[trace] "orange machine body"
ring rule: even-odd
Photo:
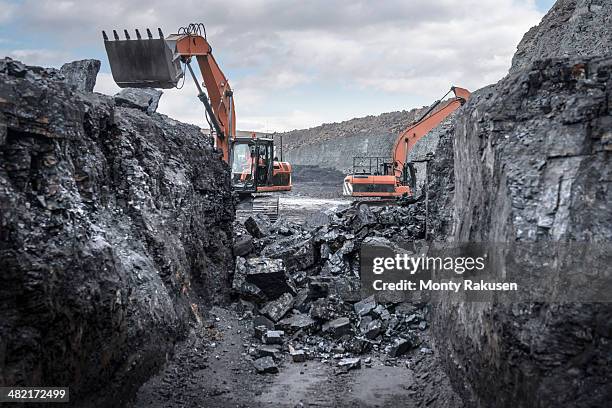
[[[419,120],[401,133],[394,144],[393,155],[389,172],[383,175],[384,171],[357,173],[354,168],[353,174],[345,177],[343,189],[343,194],[355,197],[390,197],[413,196],[414,194],[410,185],[406,181],[406,176],[408,169],[407,157],[409,152],[413,149],[416,143],[466,102],[470,95],[469,91],[463,88],[452,87],[455,97],[444,103],[443,107],[434,110],[442,101],[437,101],[431,109]]]

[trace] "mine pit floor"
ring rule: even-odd
[[[138,392],[133,408],[150,407],[356,407],[460,407],[464,404],[451,387],[448,379],[441,367],[435,352],[426,354],[417,349],[398,359],[391,365],[385,365],[386,356],[375,352],[361,356],[362,364],[361,368],[348,371],[339,370],[334,359],[327,361],[311,360],[301,363],[294,363],[287,356],[279,362],[279,374],[258,374],[247,357],[247,348],[253,341],[251,321],[230,308],[215,308],[206,313],[202,325],[193,327],[187,340],[177,345],[175,354],[168,362],[164,370],[144,384]],[[363,363],[368,357],[372,360],[369,366]]]

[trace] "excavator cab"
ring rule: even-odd
[[[241,194],[248,194],[260,192],[282,191],[291,189],[291,168],[288,163],[276,161],[274,155],[274,139],[264,138],[236,137],[232,144],[231,153],[232,187]]]

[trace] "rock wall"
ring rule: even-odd
[[[612,3],[608,0],[558,0],[538,26],[532,28],[525,34],[514,55],[510,72],[514,72],[528,67],[530,63],[548,58],[579,58],[601,56],[608,56],[612,54]]]
[[[0,60],[0,300],[0,385],[69,385],[72,406],[121,406],[135,388],[160,367],[198,314],[197,306],[223,301],[227,297],[228,271],[233,271],[232,240],[233,202],[229,186],[229,171],[210,141],[194,126],[182,124],[160,114],[115,105],[114,97],[79,91],[56,70],[25,66],[15,60]]]
[[[408,111],[385,113],[378,116],[368,116],[337,123],[325,124],[310,129],[294,130],[282,134],[283,148],[283,158],[293,164],[302,165],[312,165],[333,168],[345,174],[353,168],[353,156],[377,156],[390,157],[393,146],[398,134],[414,121],[422,111],[421,108]],[[280,144],[280,133],[275,136],[275,143]]]
[[[431,164],[430,175],[433,179],[430,192],[435,198],[428,209],[428,234],[439,240],[498,242],[609,242],[612,238],[612,214],[610,210],[612,165],[611,157],[612,123],[612,56],[594,58],[580,57],[540,60],[537,50],[549,49],[546,44],[554,39],[565,20],[551,21],[563,15],[585,12],[578,7],[586,2],[559,2],[538,28],[530,31],[521,44],[511,73],[495,85],[479,90],[457,114],[452,127],[442,134],[437,152],[439,162]],[[612,358],[612,307],[605,303],[523,303],[517,304],[451,303],[442,299],[433,308],[436,345],[457,388],[472,405],[483,407],[549,407],[562,406],[583,407],[606,406],[612,394],[608,371]],[[594,55],[600,55],[601,42],[594,42]],[[518,259],[527,272],[530,259]],[[448,175],[447,164],[454,166],[454,174]],[[608,35],[604,48],[611,44]],[[595,25],[591,30],[600,33]],[[589,52],[585,47],[580,54]]]

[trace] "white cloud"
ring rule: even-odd
[[[122,90],[117,86],[110,73],[99,73],[96,79],[96,83],[94,89],[95,92],[97,92],[109,95],[113,95]]]
[[[0,1],[0,23],[3,23],[9,21],[14,15],[16,9],[15,5],[9,2],[5,1]]]
[[[161,26],[166,34],[191,21],[204,21],[207,25],[208,36],[217,59],[230,78],[236,97],[239,128],[262,126],[278,130],[314,120],[314,124],[344,116],[343,104],[356,95],[369,95],[360,105],[373,112],[378,110],[377,99],[393,98],[429,103],[452,85],[461,85],[473,90],[496,81],[507,73],[516,46],[524,33],[542,17],[533,0],[426,0],[370,2],[363,0],[316,0],[309,2],[282,0],[243,0],[228,2],[224,0],[183,0],[179,6],[166,0],[85,2],[61,0],[24,0],[9,16],[19,27],[56,40],[57,48],[71,49],[80,58],[88,57],[81,51],[86,47],[104,55],[100,30],[129,29]],[[159,109],[179,119],[203,124],[203,115],[193,89],[186,84],[182,91],[166,91]],[[57,64],[58,55],[35,50],[38,54],[23,55],[39,64]],[[337,100],[336,107],[322,117],[316,98]],[[317,91],[317,95],[308,94],[309,101],[296,98],[293,92],[306,87]],[[108,77],[99,79],[98,89],[113,89]],[[396,109],[412,108],[398,103]]]
[[[29,65],[48,66],[59,68],[64,63],[72,59],[69,52],[60,50],[42,49],[16,49],[14,50],[0,50],[0,53],[7,56],[25,63]]]

